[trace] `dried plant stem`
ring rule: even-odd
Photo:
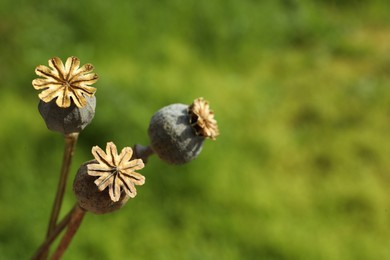
[[[133,159],[142,159],[144,163],[147,163],[149,156],[153,155],[154,153],[154,152],[150,146],[144,146],[139,144],[135,144],[137,145],[134,145],[133,150],[134,152],[132,160]]]
[[[63,199],[64,194],[71,163],[78,137],[79,133],[72,133],[70,134],[65,134],[65,140],[64,153],[61,170],[60,177],[57,188],[57,192],[55,200],[53,206],[50,219],[46,237],[49,237],[52,231],[55,227],[57,222]]]
[[[64,194],[69,173],[70,168],[73,156],[79,133],[72,133],[66,134],[64,136],[65,145],[64,143],[64,152],[62,164],[61,168],[60,177],[57,188],[57,191],[50,218],[47,233],[45,238],[49,238],[56,226],[63,199]],[[47,250],[42,253],[42,259],[47,259]]]
[[[70,220],[66,232],[62,238],[56,250],[53,254],[51,258],[53,260],[55,260],[60,259],[68,247],[70,243],[78,229],[85,215],[86,211],[83,209],[77,204],[74,208],[70,217]]]
[[[33,257],[30,259],[34,260],[43,259],[47,258],[43,255],[47,254],[48,250],[49,247],[52,243],[62,231],[68,224],[74,211],[76,206],[72,208],[72,209],[62,220],[55,228],[42,244],[37,250]]]

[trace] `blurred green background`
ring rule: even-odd
[[[101,216],[88,214],[63,259],[388,259],[390,255],[390,148],[390,6],[387,1],[342,0],[324,1],[275,0],[121,1],[39,1],[1,0],[0,5],[0,120],[1,207],[0,220],[0,259],[28,259],[43,240],[55,192],[63,152],[63,137],[47,130],[37,110],[38,94],[31,85],[35,67],[40,64],[46,65],[49,58],[55,56],[65,59],[73,55],[79,57],[82,64],[92,63],[100,79],[96,84],[97,107],[94,121],[80,134],[71,174],[72,179],[80,164],[92,158],[90,150],[95,144],[104,147],[107,141],[113,141],[120,148],[138,143],[148,144],[147,129],[150,117],[160,108],[171,103],[191,103],[194,98],[202,96],[209,100],[218,121],[221,134],[215,142],[207,141],[201,154],[197,159],[184,166],[170,166],[153,156],[141,173],[146,176],[146,184],[138,189],[138,196],[118,212]],[[61,216],[71,208],[75,201],[70,182]]]

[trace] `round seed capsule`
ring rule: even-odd
[[[92,160],[83,164],[79,169],[74,180],[73,185],[73,191],[76,196],[79,206],[84,209],[90,212],[97,214],[104,214],[112,212],[117,210],[123,207],[130,198],[124,191],[121,195],[117,202],[113,202],[111,198],[107,189],[100,191],[94,182],[96,177],[88,175],[87,170],[87,165],[90,163],[95,163],[97,162]]]
[[[189,114],[188,112],[189,106],[184,104],[172,104],[161,109],[155,113],[151,119],[148,130],[148,134],[150,139],[150,144],[152,149],[159,157],[161,159],[170,164],[184,164],[196,158],[201,151],[205,137],[196,134],[195,129],[191,126]]]
[[[80,108],[76,106],[72,101],[71,107],[63,108],[57,106],[55,99],[47,103],[41,100],[39,101],[38,109],[41,115],[45,122],[48,129],[54,131],[59,132],[64,134],[68,134],[77,132],[81,132],[92,120],[94,116],[95,112],[96,102],[96,96],[86,97],[87,103],[84,107]]]

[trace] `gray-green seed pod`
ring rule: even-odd
[[[73,191],[76,196],[79,206],[84,209],[95,214],[103,214],[112,212],[117,210],[123,207],[130,197],[123,191],[120,198],[118,202],[113,202],[111,198],[107,189],[100,191],[94,182],[97,177],[92,176],[88,175],[87,170],[88,172],[87,165],[90,163],[95,163],[97,162],[92,160],[83,164],[79,169],[74,180],[73,185]]]
[[[87,103],[84,107],[80,108],[76,106],[72,101],[71,107],[64,108],[58,107],[55,99],[47,103],[41,100],[39,101],[38,109],[41,115],[45,122],[48,129],[54,131],[59,132],[64,134],[77,133],[81,132],[92,120],[95,114],[96,100],[95,96],[90,97],[86,96],[85,98]]]
[[[190,123],[189,111],[188,113],[189,106],[184,104],[172,104],[161,109],[155,113],[151,119],[148,130],[148,134],[150,139],[150,145],[152,149],[159,157],[161,159],[170,164],[184,164],[194,159],[198,156],[202,149],[203,142],[205,137],[196,134],[195,130]]]

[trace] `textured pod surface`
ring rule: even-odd
[[[76,196],[78,202],[80,207],[90,212],[97,214],[103,214],[107,213],[112,212],[119,209],[128,201],[130,197],[123,191],[120,198],[116,203],[112,201],[107,189],[100,192],[98,188],[94,182],[96,179],[96,177],[88,175],[87,171],[87,167],[88,163],[94,163],[97,161],[91,161],[83,164],[79,169],[76,175],[75,179],[73,183],[73,191]]]
[[[205,138],[201,136],[196,135],[195,131],[191,125],[188,113],[188,105],[180,104],[172,104],[161,109],[154,114],[149,125],[148,132],[151,144],[150,144],[154,152],[163,160],[171,164],[184,164],[194,159],[198,156],[202,149],[203,142]]]
[[[79,108],[73,103],[67,108],[61,108],[56,105],[55,99],[47,103],[41,101],[39,102],[38,109],[41,115],[45,122],[48,129],[65,134],[80,132],[91,122],[93,118],[95,113],[96,101],[96,96],[86,97],[87,103],[85,107]]]

